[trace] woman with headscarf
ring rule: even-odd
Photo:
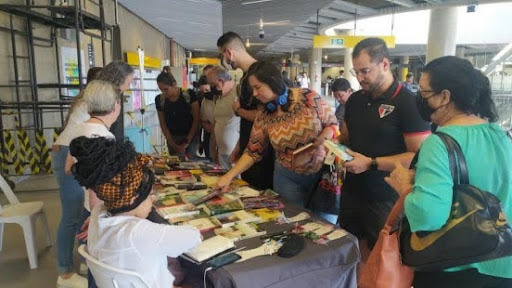
[[[136,153],[133,143],[128,141],[118,142],[111,138],[97,137],[89,138],[81,136],[73,140],[70,145],[71,155],[77,159],[77,163],[72,167],[72,172],[79,183],[83,186],[94,191],[103,202],[97,205],[92,209],[87,247],[88,253],[101,262],[115,267],[136,272],[140,274],[149,287],[160,288],[168,288],[173,287],[174,276],[168,271],[167,257],[176,257],[198,245],[201,241],[201,234],[196,228],[189,226],[176,226],[154,223],[146,219],[151,211],[153,202],[151,194],[155,178],[151,166],[150,157]],[[131,286],[120,277],[118,279],[119,288]],[[96,277],[96,281],[101,287],[104,280],[100,277]]]

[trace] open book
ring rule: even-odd
[[[313,145],[313,143],[312,142],[300,147],[292,152],[292,168],[299,167],[300,167],[311,161],[312,157],[316,153],[317,147]]]
[[[235,247],[234,243],[231,239],[221,236],[215,236],[206,240],[205,240],[195,248],[188,252],[184,253],[184,255],[193,260],[200,263],[218,254]]]

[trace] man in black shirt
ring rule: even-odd
[[[356,45],[352,54],[354,68],[351,72],[358,80],[361,85],[362,89],[352,94],[346,104],[345,118],[341,128],[340,142],[349,143],[354,160],[344,163],[347,173],[341,194],[341,204],[339,222],[341,227],[358,236],[363,236],[367,238],[369,247],[373,248],[379,233],[391,209],[398,197],[397,193],[383,180],[394,168],[397,161],[401,162],[404,167],[409,167],[411,160],[423,141],[430,133],[429,123],[422,120],[418,112],[414,95],[399,82],[394,77],[390,68],[389,54],[385,42],[378,38],[367,38]]]
[[[254,97],[251,89],[248,83],[247,73],[252,65],[257,62],[246,50],[242,40],[239,35],[233,32],[227,32],[220,37],[217,42],[217,47],[223,58],[223,62],[230,68],[235,69],[240,68],[244,73],[238,91],[238,101],[234,101],[232,108],[236,115],[241,116],[240,127],[240,136],[239,141],[231,156],[233,162],[239,158],[247,147],[253,123],[261,107],[259,101]],[[270,144],[262,160],[256,163],[241,175],[243,180],[247,181],[252,186],[261,189],[273,188],[274,153]]]

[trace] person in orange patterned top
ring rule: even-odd
[[[288,88],[285,83],[279,70],[273,64],[262,62],[256,62],[249,71],[249,83],[253,90],[254,96],[265,105],[265,109],[259,113],[254,122],[248,146],[234,167],[218,180],[217,187],[222,188],[227,188],[232,179],[250,167],[262,158],[262,153],[269,144],[273,146],[276,154],[276,159],[274,175],[274,190],[289,201],[303,207],[316,182],[326,154],[323,144],[326,139],[333,139],[337,130],[338,122],[331,109],[323,99],[314,91],[308,89]],[[294,151],[312,143],[311,147],[294,156]]]

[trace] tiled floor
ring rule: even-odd
[[[16,195],[21,202],[38,201],[43,201],[52,238],[53,246],[44,249],[46,242],[39,220],[36,224],[36,230],[37,246],[39,253],[39,268],[32,270],[29,266],[22,229],[18,225],[12,224],[7,224],[4,231],[3,248],[0,254],[0,287],[5,288],[15,288],[56,287],[56,261],[55,238],[56,232],[60,218],[61,208],[57,186],[53,176],[42,175],[40,176],[33,176],[23,181],[17,185],[15,189]],[[4,194],[0,192],[0,202],[3,206],[7,201]]]

